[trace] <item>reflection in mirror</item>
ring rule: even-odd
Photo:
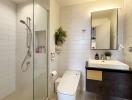
[[[111,10],[107,10],[94,12],[91,13],[91,25],[92,23],[91,32],[91,49],[107,49],[112,50],[117,49],[118,39],[118,9],[109,9]]]

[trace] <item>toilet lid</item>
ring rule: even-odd
[[[78,87],[81,73],[78,71],[66,71],[63,76],[57,89],[57,92],[62,94],[71,95],[75,95]]]

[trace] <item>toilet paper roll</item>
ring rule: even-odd
[[[55,80],[57,79],[58,75],[57,71],[52,71],[51,74],[52,79]]]

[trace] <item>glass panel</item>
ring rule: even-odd
[[[34,11],[34,100],[45,100],[48,94],[47,89],[48,89],[47,82],[48,82],[47,73],[48,72],[47,69],[47,27],[48,13],[46,9],[45,10],[44,1],[42,0],[35,0]]]
[[[33,1],[31,0],[0,0],[0,47],[0,100],[33,100],[33,45],[32,37],[33,23]]]

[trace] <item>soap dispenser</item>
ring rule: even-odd
[[[99,60],[99,54],[97,52],[95,55],[95,59],[98,60]]]

